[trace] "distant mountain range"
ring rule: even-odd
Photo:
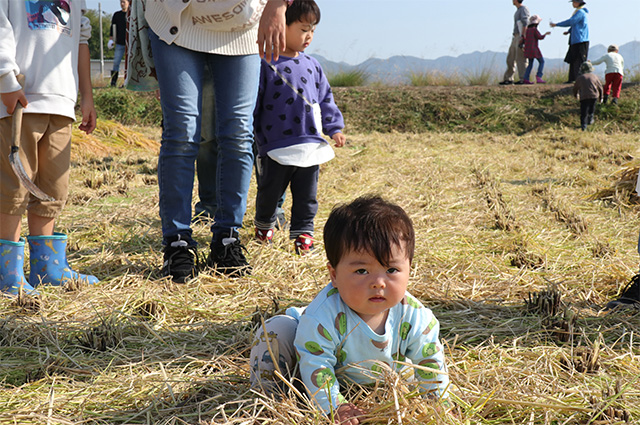
[[[495,52],[491,51],[481,52],[476,52],[455,57],[445,56],[435,59],[422,59],[411,56],[394,56],[387,59],[369,59],[357,65],[352,65],[342,62],[333,62],[319,55],[312,54],[321,64],[325,72],[330,75],[335,73],[356,70],[363,70],[368,76],[370,81],[378,81],[390,84],[398,84],[407,83],[412,73],[419,74],[431,71],[450,73],[458,73],[462,75],[474,75],[488,71],[499,77],[505,72],[506,52]],[[632,41],[620,46],[619,50],[625,61],[625,69],[640,73],[640,42]],[[601,45],[595,45],[590,48],[588,58],[597,59],[606,53],[607,46]],[[561,58],[545,58],[545,70],[567,66]],[[604,73],[604,64],[596,66],[596,72]]]

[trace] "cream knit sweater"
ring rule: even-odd
[[[180,46],[191,50],[226,55],[245,55],[258,53],[257,34],[259,19],[268,0],[218,0],[214,1],[198,0],[146,0],[145,18],[150,28],[164,41],[169,44],[174,43]]]

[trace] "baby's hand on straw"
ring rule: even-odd
[[[336,423],[343,425],[356,425],[360,424],[360,418],[365,416],[366,412],[351,403],[347,403],[339,405],[337,412]]]

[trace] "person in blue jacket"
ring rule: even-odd
[[[573,83],[579,74],[581,64],[587,61],[589,46],[589,33],[588,24],[586,2],[581,0],[573,0],[572,3],[575,9],[572,15],[569,19],[555,23],[551,22],[550,25],[552,28],[557,27],[569,27],[569,29],[565,34],[569,33],[569,48],[564,60],[569,64],[569,74],[567,83]]]

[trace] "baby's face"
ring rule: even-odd
[[[379,263],[377,259],[370,252],[350,251],[346,253],[335,268],[328,264],[333,286],[338,290],[343,301],[366,322],[378,318],[382,315],[386,316],[388,310],[402,300],[406,291],[410,273],[410,262],[403,247],[393,246],[389,262],[386,266]]]

